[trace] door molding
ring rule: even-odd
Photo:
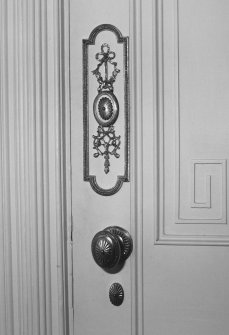
[[[0,220],[2,224],[0,230],[0,261],[1,267],[0,292],[3,292],[0,301],[0,333],[9,335],[14,333],[18,335],[42,334],[53,335],[68,335],[72,333],[72,312],[71,217],[70,149],[69,64],[69,0],[51,0],[29,1],[18,1],[2,1],[0,14],[1,18],[0,41],[2,53],[0,59],[0,81],[1,85],[0,100],[0,146],[1,150],[0,173]]]

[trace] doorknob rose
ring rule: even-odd
[[[116,226],[106,227],[103,231],[98,232],[94,237],[91,244],[92,254],[94,259],[97,264],[105,270],[117,269],[117,273],[121,267],[124,265],[125,261],[130,255],[132,251],[133,245],[132,239],[129,233],[125,229]]]

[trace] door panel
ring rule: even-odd
[[[145,87],[149,95],[153,88],[154,95],[152,109],[146,107],[151,101],[143,102],[144,135],[143,139],[144,157],[143,161],[144,181],[144,224],[143,244],[144,252],[144,304],[145,334],[179,334],[192,335],[227,334],[229,325],[227,314],[229,293],[228,288],[229,270],[224,264],[228,257],[227,189],[228,133],[227,125],[229,120],[227,111],[229,106],[227,90],[229,86],[228,39],[228,3],[224,1],[165,1],[158,1],[153,9],[152,21],[153,29],[152,37],[154,42],[153,51],[153,86]],[[149,141],[154,143],[153,151],[146,148]],[[143,25],[143,33],[148,29]]]
[[[229,272],[226,262],[229,255],[228,246],[229,239],[228,216],[228,183],[229,131],[228,97],[229,77],[228,47],[229,25],[228,21],[229,7],[227,0],[171,0],[116,2],[99,0],[87,2],[71,0],[70,20],[72,116],[71,125],[72,159],[73,251],[75,334],[166,335],[216,335],[226,335],[229,327],[228,315],[229,301],[229,292],[228,288]],[[96,193],[83,178],[83,115],[82,40],[87,39],[94,28],[104,23],[116,26],[123,34],[130,37],[130,131],[131,135],[130,156],[130,178],[115,195],[105,196]],[[130,231],[134,241],[133,253],[121,271],[115,274],[104,271],[94,262],[91,252],[91,242],[95,234],[110,225],[118,225]],[[111,175],[104,176],[100,159],[94,167],[92,140],[91,134],[88,139],[90,146],[89,155],[93,174],[99,174],[102,185],[109,187],[116,178]],[[122,284],[125,294],[124,303],[118,307],[111,305],[108,295],[109,287],[114,281]],[[97,84],[91,73],[93,67],[88,73],[92,91],[91,102],[96,95]],[[92,127],[96,131],[91,103],[88,110]],[[101,35],[98,46],[106,39],[113,43],[107,35]],[[123,115],[117,128],[123,134]],[[122,93],[117,93],[123,102]],[[93,54],[89,65],[93,64]]]
[[[101,334],[131,334],[131,283],[130,260],[126,261],[124,268],[117,275],[106,272],[95,263],[91,251],[91,243],[95,234],[108,226],[120,226],[130,231],[130,183],[126,182],[118,193],[111,196],[104,196],[95,192],[88,181],[84,181],[83,170],[83,116],[83,78],[82,68],[84,60],[82,56],[82,40],[87,39],[92,31],[101,24],[111,24],[118,28],[123,36],[129,36],[129,3],[124,1],[108,1],[101,0],[88,2],[82,1],[71,1],[71,82],[72,100],[71,104],[72,114],[72,169],[73,204],[74,276],[75,318],[75,333],[80,335]],[[91,175],[96,175],[98,184],[105,189],[113,187],[117,178],[113,171],[118,170],[118,174],[123,174],[123,165],[119,161],[123,161],[124,151],[123,147],[124,143],[124,95],[120,88],[119,83],[124,75],[122,45],[117,45],[115,33],[108,31],[102,31],[97,37],[94,45],[88,47],[88,95],[89,133],[88,137],[89,155],[89,171]],[[94,121],[93,108],[93,102],[97,94],[98,83],[92,72],[96,67],[98,63],[95,58],[96,53],[101,52],[102,43],[108,43],[116,55],[117,65],[121,70],[114,85],[114,92],[119,100],[120,109],[119,113],[120,119],[115,125],[117,131],[121,136],[121,147],[120,160],[110,157],[110,172],[105,174],[103,157],[94,158],[93,140],[92,136],[96,135],[98,124]],[[109,299],[109,287],[116,282],[120,283],[123,287],[125,296],[123,304],[119,307],[112,305]]]
[[[227,180],[228,134],[227,125],[229,100],[227,90],[229,84],[228,73],[229,69],[227,60],[229,49],[227,42],[229,26],[227,20],[228,4],[223,2],[218,3],[201,1],[197,3],[193,1],[164,1],[162,9],[158,8],[158,37],[161,41],[161,57],[158,61],[159,73],[164,85],[158,93],[163,104],[158,108],[157,121],[160,128],[156,139],[161,160],[158,164],[159,173],[158,177],[160,193],[164,195],[163,201],[160,201],[160,218],[158,222],[158,242],[178,240],[197,244],[228,244],[228,225],[226,225],[227,199]]]

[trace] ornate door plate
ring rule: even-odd
[[[129,98],[128,37],[123,37],[121,33],[115,26],[108,24],[103,24],[96,27],[91,33],[88,39],[83,39],[83,111],[84,133],[84,180],[89,181],[93,190],[101,195],[107,196],[112,195],[119,191],[123,183],[129,181]],[[106,184],[110,185],[110,175],[116,175],[116,181],[113,185],[106,187],[99,185],[97,180],[99,175],[101,180],[104,180]],[[116,46],[112,40],[113,35],[115,36]],[[112,36],[108,36],[103,32],[109,32]],[[95,174],[91,173],[91,169],[97,173]],[[94,162],[97,158],[100,162]],[[123,45],[121,49],[119,45]],[[119,160],[118,164],[115,160]],[[109,41],[111,38],[111,45]]]

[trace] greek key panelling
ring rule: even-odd
[[[189,19],[187,8],[180,0],[157,0],[156,39],[156,54],[157,54],[155,87],[157,87],[157,109],[155,113],[155,119],[157,123],[156,147],[155,154],[157,182],[156,211],[157,211],[156,236],[155,244],[229,245],[229,228],[227,220],[227,189],[227,161],[229,157],[228,146],[225,145],[226,131],[223,120],[227,115],[225,106],[229,105],[226,94],[223,103],[217,88],[217,80],[221,86],[220,70],[223,64],[217,62],[216,58],[209,56],[204,62],[203,57],[206,53],[205,48],[211,48],[210,40],[203,44],[197,34],[197,30],[187,31],[185,22]],[[205,2],[201,1],[199,15],[190,19],[190,24],[198,24],[203,21],[201,14],[204,9],[208,10],[211,16],[217,15],[210,6],[204,6]],[[218,25],[214,29],[222,40],[218,47],[224,48],[224,36],[218,19]],[[205,21],[202,28],[206,30],[206,34],[210,35],[212,27]],[[226,78],[222,85],[229,85]],[[215,77],[210,76],[211,71],[215,72]],[[221,120],[218,113],[222,113]],[[225,68],[224,73],[229,69]]]

